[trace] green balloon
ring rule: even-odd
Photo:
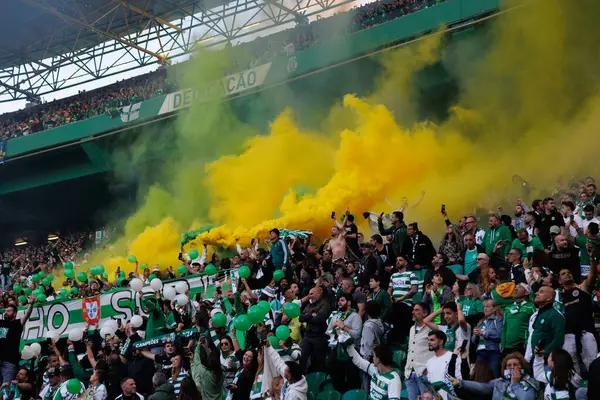
[[[226,326],[227,320],[226,316],[222,313],[217,313],[212,317],[213,325],[216,328],[221,328]]]
[[[246,279],[250,277],[251,273],[250,268],[246,266],[241,266],[239,269],[239,276],[242,278]]]
[[[116,282],[118,286],[121,286],[123,280],[124,279],[120,277],[118,278],[117,278]]]
[[[39,294],[43,294],[43,290],[42,289],[38,287],[39,288],[34,289],[32,293],[37,296]]]
[[[275,336],[268,336],[267,338],[269,341],[271,345],[274,349],[279,349],[280,347],[279,343],[279,339]]]
[[[45,277],[42,281],[43,286],[47,287],[50,286],[51,282],[50,279],[46,278]]]
[[[183,274],[187,272],[186,266],[184,265],[180,265],[178,268],[178,272],[181,274]]]
[[[42,271],[41,270],[38,274],[38,275],[40,279],[40,280],[45,278],[46,276],[46,274]]]
[[[98,274],[99,275],[103,275],[105,272],[105,267],[101,264],[97,266]]]
[[[78,288],[76,287],[72,287],[71,289],[71,293],[75,295],[79,294],[78,293]]]
[[[299,316],[301,311],[299,306],[295,303],[289,303],[284,305],[283,309],[284,313],[287,317],[291,319],[295,318]]]
[[[150,274],[148,278],[149,281],[152,281],[154,279],[158,277],[154,274]]]
[[[20,282],[22,282],[26,281],[26,278],[23,276],[20,277]]]
[[[55,276],[54,275],[50,273],[51,274],[48,274],[47,278],[52,282],[55,278]]]
[[[264,320],[265,315],[259,307],[255,305],[253,305],[248,309],[248,313],[247,313],[249,320],[253,323],[257,324],[263,322]]]
[[[17,294],[21,293],[22,289],[21,285],[19,284],[15,284],[13,287],[13,291]]]
[[[199,257],[199,253],[196,249],[192,249],[189,253],[189,256],[191,260],[193,260]]]
[[[252,322],[249,319],[247,315],[241,315],[237,317],[236,316],[234,323],[236,330],[242,331],[246,331],[252,326]]]
[[[270,303],[264,300],[261,300],[257,305],[263,313],[263,315],[265,315],[269,312],[270,308]]]
[[[74,395],[77,395],[81,392],[82,386],[80,381],[76,379],[70,379],[67,383],[66,387],[68,392]]]
[[[77,275],[77,280],[79,280],[81,282],[87,282],[88,278],[87,279],[87,274],[84,272],[79,272]]]
[[[129,255],[128,258],[128,262],[130,263],[134,263],[138,260],[137,259],[135,255]]]
[[[89,270],[89,274],[92,276],[98,275],[97,267],[96,266],[92,266]]]
[[[290,330],[287,326],[283,325],[280,325],[276,330],[276,335],[278,339],[286,341],[290,336]]]
[[[281,270],[276,270],[273,275],[273,279],[277,282],[281,281],[285,276],[285,273]]]
[[[22,295],[18,297],[18,299],[22,304],[26,304],[27,302],[27,298],[24,296]]]
[[[25,287],[24,289],[23,287],[23,291],[26,296],[27,296],[31,295],[32,291],[29,287]]]
[[[65,263],[64,266],[65,269],[73,269],[73,263],[69,261]]]
[[[64,274],[67,278],[72,279],[75,277],[75,273],[74,270],[70,269],[66,269],[64,272]]]
[[[108,274],[104,273],[103,272],[102,276],[104,279],[108,279]]]
[[[210,275],[211,276],[216,274],[217,272],[216,268],[214,265],[210,264],[206,266],[204,271],[206,275]]]
[[[39,301],[42,302],[46,301],[46,296],[42,293],[41,293],[36,296]]]
[[[119,277],[123,279],[127,276],[126,275],[124,271],[120,271]]]
[[[147,264],[143,263],[140,265],[141,270],[142,268],[143,270],[148,268]]]
[[[40,275],[35,274],[32,276],[32,280],[36,283],[37,283],[42,279],[38,276]],[[67,271],[66,269],[65,273]]]

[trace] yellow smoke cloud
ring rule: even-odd
[[[272,124],[268,136],[255,136],[247,131],[240,153],[226,155],[206,164],[203,171],[195,163],[194,173],[204,189],[185,192],[186,199],[205,203],[208,198],[207,221],[221,225],[198,237],[190,246],[205,244],[232,247],[237,239],[244,244],[254,237],[264,238],[271,228],[311,229],[319,236],[327,235],[332,224],[329,216],[332,210],[341,214],[348,206],[357,217],[364,211],[392,211],[384,199],[400,206],[402,196],[412,203],[423,189],[427,193],[418,208],[407,211],[407,220],[417,220],[425,231],[440,232],[444,226],[439,213],[440,204],[445,203],[454,221],[477,208],[492,210],[497,206],[511,204],[524,193],[510,179],[517,173],[539,188],[535,195],[550,193],[557,179],[597,172],[594,131],[600,122],[600,101],[597,72],[600,66],[598,25],[596,21],[600,4],[587,0],[575,7],[567,2],[552,0],[524,7],[497,18],[485,34],[491,41],[483,57],[474,58],[460,56],[484,51],[469,41],[440,46],[441,35],[384,55],[381,62],[385,69],[379,80],[376,91],[368,99],[347,94],[340,105],[335,106],[321,131],[305,131],[297,125],[293,111],[284,111]],[[182,231],[201,222],[182,218],[169,219],[184,204],[166,200],[158,208],[150,207],[154,220],[158,215],[164,221],[150,229],[140,222],[132,229],[123,254],[133,253],[150,263],[172,263]],[[415,94],[409,88],[415,72],[440,60],[460,84],[460,100],[449,109],[450,116],[441,124],[418,120]],[[314,194],[299,196],[291,190],[297,184],[314,189]],[[115,265],[125,261],[113,258],[105,264]],[[175,189],[167,196],[178,197]],[[507,8],[518,3],[508,1]],[[272,219],[279,210],[280,217]]]

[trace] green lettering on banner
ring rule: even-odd
[[[256,81],[256,74],[254,71],[250,71],[248,75],[247,82],[248,86],[251,87],[255,85]]]
[[[66,336],[71,329],[84,329],[86,325],[82,312],[82,299],[73,299],[71,300],[56,300],[44,303],[40,306],[35,306],[31,316],[23,328],[21,344],[27,344],[45,339],[48,330],[55,330],[62,336]],[[130,320],[135,315],[146,315],[141,306],[143,297],[153,296],[153,290],[147,285],[140,294],[124,288],[114,289],[105,293],[100,296],[100,304],[101,318],[98,329],[102,327],[107,320],[116,319]],[[211,296],[215,289],[211,283],[213,277],[194,275],[189,277],[163,281],[164,286],[173,286],[179,282],[186,282],[191,299],[198,293],[204,294],[204,285],[209,284],[207,296]],[[18,318],[23,315],[26,307],[19,307]],[[221,284],[225,289],[229,286]],[[0,314],[5,311],[0,309]],[[221,271],[225,274],[229,271]]]
[[[242,90],[246,88],[244,76],[244,73],[240,73],[238,81],[236,87],[236,91],[238,91]]]
[[[174,93],[173,96],[173,109],[177,109],[181,107],[181,103],[182,99],[181,93]]]
[[[235,84],[235,77],[233,76],[231,76],[226,78],[227,82],[227,88],[226,93],[228,94],[232,92],[233,92],[234,89],[231,84],[233,81]]]
[[[184,99],[183,103],[184,107],[188,107],[191,105],[192,101],[192,92],[189,88],[188,90],[184,91],[183,95]]]

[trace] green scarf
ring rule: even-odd
[[[347,349],[348,345],[352,344],[352,337],[343,343],[338,342],[337,349],[337,353],[336,355],[338,360],[342,361],[346,361],[350,359]],[[343,313],[339,320],[344,321],[353,313],[356,312],[353,308],[349,308],[346,312]],[[334,330],[338,330],[337,326]]]

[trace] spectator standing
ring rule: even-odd
[[[580,366],[580,360],[587,370],[593,361],[597,356],[598,352],[598,348],[595,336],[595,328],[593,314],[592,290],[595,288],[597,272],[596,263],[591,249],[587,249],[591,255],[590,259],[594,267],[590,269],[587,279],[579,285],[575,284],[573,276],[569,269],[564,269],[559,272],[559,282],[562,287],[561,293],[562,302],[564,307],[565,327],[564,343],[563,348],[571,355],[576,371],[581,371]]]
[[[432,268],[428,270],[425,276],[424,281],[425,286],[432,283],[434,275],[439,275],[442,277],[444,285],[452,288],[457,279],[457,278],[453,271],[447,267],[447,259],[445,255],[441,253],[436,253],[431,260]]]
[[[392,227],[386,229],[383,225],[383,217],[384,213],[381,213],[378,218],[378,225],[379,233],[383,236],[391,235],[392,239],[391,242],[393,251],[395,255],[403,254],[404,242],[407,236],[407,227],[404,221],[404,216],[403,212],[399,211],[393,211],[391,219],[392,223]]]
[[[143,396],[137,392],[136,382],[133,378],[127,377],[121,381],[121,389],[122,393],[114,400],[144,400],[144,396]]]
[[[440,243],[439,249],[439,253],[444,254],[448,259],[449,265],[461,264],[463,263],[462,256],[464,249],[464,240],[459,234],[457,229],[452,225],[448,225],[446,228],[446,232]]]
[[[535,297],[535,303],[538,308],[537,312],[532,315],[529,324],[529,332],[525,358],[532,359],[536,347],[548,354],[555,349],[562,347],[564,342],[565,324],[565,318],[553,305],[555,298],[555,290],[550,287],[545,286],[540,288]]]
[[[417,277],[413,271],[408,271],[407,266],[407,260],[399,255],[396,259],[396,271],[391,276],[388,292],[391,296],[392,300],[392,319],[393,329],[397,334],[397,338],[401,343],[408,335],[410,326],[406,323],[411,317],[413,303],[412,299],[418,291],[418,281]]]
[[[368,287],[371,275],[372,277],[377,273],[378,267],[378,263],[377,258],[373,255],[373,251],[374,247],[371,243],[364,243],[362,246],[362,253],[363,255],[360,261],[359,266],[357,273],[358,281],[358,286],[364,289]]]
[[[383,322],[389,323],[391,322],[392,308],[390,297],[387,291],[381,288],[381,279],[377,274],[370,279],[369,285],[371,292],[371,300],[378,304],[381,311],[381,318]]]
[[[543,212],[538,215],[536,228],[538,233],[537,235],[544,246],[544,248],[549,249],[552,243],[552,239],[550,235],[550,228],[554,226],[559,227],[561,235],[564,235],[564,229],[565,225],[563,216],[555,210],[555,202],[553,198],[549,197],[544,199],[542,203],[543,207]]]
[[[423,268],[431,264],[432,259],[435,254],[435,249],[430,239],[420,231],[416,222],[410,223],[407,228],[407,238],[404,240],[402,252],[396,254],[405,254],[409,263],[412,268],[419,269]]]
[[[453,386],[449,378],[454,378],[462,381],[461,366],[461,360],[459,356],[451,351],[447,351],[446,338],[446,334],[440,330],[433,330],[428,333],[428,345],[429,351],[434,351],[434,356],[429,359],[426,364],[427,376],[428,380],[438,392],[442,399],[447,400],[451,398],[454,394]]]
[[[521,283],[515,287],[513,294],[514,303],[505,309],[502,330],[500,346],[503,357],[516,352],[525,355],[525,349],[527,341],[529,320],[536,311],[535,305],[528,301],[531,290],[528,285]]]
[[[203,335],[201,335],[195,350],[191,364],[191,375],[202,396],[202,400],[222,400],[222,387],[223,375],[220,363],[220,356],[212,341],[207,338]]]
[[[164,373],[159,371],[154,374],[152,378],[152,381],[154,389],[154,393],[150,396],[149,396],[148,400],[176,400],[177,398],[175,394],[173,385],[167,382],[167,379]]]
[[[472,216],[468,216],[465,220],[465,229],[463,233],[463,238],[468,234],[473,235],[476,244],[483,247],[484,243],[485,231],[477,227],[477,221],[476,217]]]
[[[600,232],[599,225],[593,222],[588,224],[585,232],[574,222],[568,221],[567,223],[566,236],[567,240],[574,243],[579,249],[581,272],[581,277],[584,278],[588,276],[590,269],[590,258],[588,254],[587,247],[591,247],[595,260],[600,259],[600,238],[598,235]],[[576,236],[571,236],[570,228],[576,228]]]
[[[497,215],[491,214],[488,220],[488,225],[489,227],[485,234],[483,246],[487,255],[491,256],[492,252],[496,251],[505,258],[507,256],[512,242],[512,234],[507,226],[503,225],[501,218]],[[499,244],[499,247],[496,245]]]
[[[564,235],[557,235],[554,240],[555,248],[550,253],[550,261],[549,266],[553,273],[557,275],[562,269],[568,269],[574,277],[576,283],[581,283],[581,266],[579,254],[579,248],[577,248],[570,243]]]
[[[289,251],[287,246],[284,241],[280,239],[280,234],[279,229],[275,228],[270,231],[270,236],[271,244],[269,250],[272,264],[275,269],[285,269],[289,264]]]
[[[305,378],[302,373],[302,367],[296,363],[291,361],[285,362],[281,359],[275,350],[270,345],[270,341],[265,341],[265,357],[269,357],[273,363],[275,368],[275,372],[280,376],[284,378],[284,382],[281,391],[280,400],[307,400],[308,385]]]
[[[537,381],[545,384],[544,397],[546,399],[569,400],[575,398],[575,392],[580,384],[581,378],[575,373],[572,360],[569,354],[564,350],[560,348],[556,348],[548,355],[548,371],[544,367],[544,359],[543,354],[536,353],[533,367],[534,377]]]
[[[522,255],[522,261],[526,258],[531,258],[535,250],[544,250],[544,247],[541,241],[535,236],[530,236],[526,229],[518,229],[517,232],[517,238],[512,241],[511,248],[520,250]]]
[[[317,371],[323,371],[326,365],[325,359],[327,350],[327,337],[325,334],[327,327],[326,323],[330,313],[330,308],[329,301],[325,298],[321,287],[316,286],[311,289],[305,301],[303,298],[303,303],[310,301],[303,309],[299,319],[301,323],[305,323],[306,327],[304,336],[300,345],[302,352],[300,363],[301,367],[305,369],[309,356],[311,361],[311,368]]]
[[[337,302],[338,310],[329,316],[327,331],[331,336],[329,343],[332,348],[330,359],[330,373],[334,387],[338,392],[343,393],[351,389],[358,389],[360,386],[359,372],[350,360],[345,347],[351,342],[356,343],[360,343],[363,322],[361,318],[351,306],[352,297],[348,294],[342,294],[338,296]]]
[[[378,345],[373,348],[373,361],[372,363],[360,357],[353,345],[348,347],[348,352],[354,364],[361,370],[371,376],[371,380],[369,396],[370,399],[400,399],[401,387],[401,378],[397,371],[392,367],[393,361],[393,354],[391,349],[385,345]]]
[[[477,263],[476,259],[478,254],[485,253],[483,248],[475,242],[475,237],[472,233],[468,233],[463,236],[464,244],[463,250],[461,256],[463,271],[462,270],[463,275],[468,275],[477,269]]]
[[[9,384],[14,380],[18,370],[19,362],[21,358],[19,350],[23,327],[31,315],[33,310],[33,304],[37,301],[33,295],[29,299],[29,304],[23,315],[19,318],[17,318],[18,307],[13,304],[9,304],[5,309],[4,317],[0,322],[0,348],[3,349],[0,353],[0,372],[3,384],[5,383]]]
[[[493,372],[494,378],[500,377],[500,370],[501,358],[500,349],[501,335],[503,324],[503,320],[498,307],[494,300],[488,299],[483,302],[484,306],[484,317],[473,331],[473,336],[472,340],[476,348],[477,360],[488,360]]]
[[[462,348],[468,353],[471,334],[471,327],[468,325],[460,307],[455,302],[449,302],[442,307],[442,309],[428,315],[423,321],[432,331],[439,331],[444,333],[444,345],[446,349],[452,352]],[[440,325],[434,322],[437,316],[441,314],[442,312],[447,325]]]
[[[424,320],[429,315],[429,307],[424,303],[419,303],[414,305],[412,312],[412,319],[415,323],[410,329],[408,347],[407,361],[404,373],[406,386],[409,400],[416,400],[420,395],[424,395],[427,389],[423,382],[422,378],[426,368],[426,362],[435,354],[429,349],[428,336],[431,330]]]
[[[366,310],[367,319],[363,325],[363,328],[361,333],[360,352],[361,357],[371,362],[373,358],[373,348],[378,344],[382,343],[384,331],[384,326],[380,318],[380,310],[378,304],[372,301],[367,303]],[[362,389],[369,392],[370,378],[367,373],[362,372]]]

